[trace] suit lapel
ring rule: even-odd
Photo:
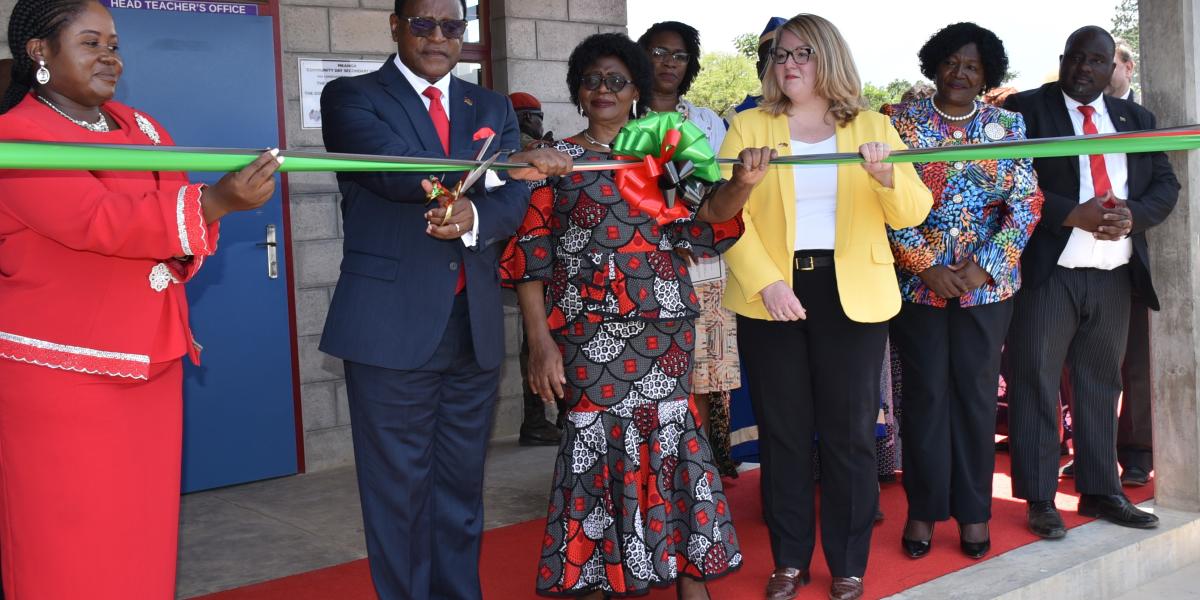
[[[428,111],[418,93],[401,73],[394,63],[395,55],[391,55],[380,71],[380,81],[386,92],[398,102],[415,130],[422,148],[429,151],[444,152],[440,140],[431,120]]]
[[[470,152],[473,144],[473,137],[475,130],[475,100],[466,91],[464,83],[455,77],[451,76],[450,85],[450,111],[449,115],[451,132],[451,155],[463,152]],[[498,140],[492,147],[499,150]]]
[[[1045,89],[1044,99],[1046,103],[1046,108],[1053,126],[1052,136],[1075,136],[1075,131],[1068,113],[1062,90],[1057,84],[1048,84]],[[1078,182],[1080,176],[1078,159],[1067,157],[1075,181]]]
[[[1104,99],[1109,115],[1114,127],[1117,132],[1125,132],[1137,130],[1138,126],[1135,122],[1134,118],[1125,101],[1110,97],[1105,95]],[[1140,189],[1140,179],[1144,174],[1137,167],[1138,161],[1129,160],[1127,155],[1127,190]]]

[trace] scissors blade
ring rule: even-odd
[[[483,175],[498,159],[502,152],[497,152],[469,173],[463,180],[459,189],[464,192],[477,182]]]
[[[497,135],[493,133],[486,138],[475,158],[475,160],[482,160],[486,153],[496,136]]]

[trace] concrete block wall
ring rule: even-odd
[[[589,35],[602,32],[627,33],[627,0],[491,0],[491,17],[493,86],[497,91],[508,93],[520,91],[532,94],[542,102],[545,128],[561,138],[581,131],[586,123],[570,100],[570,94],[566,84],[567,61],[573,48]]]

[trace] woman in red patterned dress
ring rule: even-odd
[[[540,594],[564,596],[636,595],[678,580],[681,598],[707,598],[704,582],[739,567],[742,558],[712,454],[691,403],[690,380],[695,318],[700,310],[688,276],[688,263],[673,250],[683,248],[698,256],[713,256],[732,245],[742,232],[740,209],[765,172],[772,152],[765,148],[744,150],[731,180],[708,187],[703,202],[685,218],[663,223],[623,199],[611,171],[578,172],[540,184],[533,191],[530,211],[502,260],[503,278],[517,287],[531,351],[529,371],[530,387],[544,399],[564,398],[568,413],[558,459],[536,587]],[[568,78],[572,99],[588,119],[587,130],[554,146],[579,163],[609,158],[612,140],[637,109],[638,97],[649,97],[651,68],[644,52],[623,34],[598,34],[583,41],[570,56]]]
[[[168,599],[174,597],[182,439],[182,355],[197,355],[187,322],[187,300],[181,283],[191,278],[217,246],[218,219],[229,212],[257,208],[272,196],[278,160],[267,152],[246,168],[209,187],[190,184],[182,173],[0,170],[0,431],[0,544],[4,589],[10,598],[65,599]],[[13,10],[7,35],[14,59],[12,82],[0,106],[0,139],[79,143],[171,145],[169,135],[149,116],[111,100],[122,70],[112,16],[98,2],[73,0],[19,0]]]

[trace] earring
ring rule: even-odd
[[[586,117],[586,115],[582,106],[583,105],[578,105],[577,107],[579,115],[582,117]]]
[[[50,80],[51,76],[49,71],[46,67],[43,58],[38,60],[39,67],[35,73],[35,77],[38,84],[43,85],[47,84]]]
[[[632,104],[632,110],[634,118],[637,118],[639,114],[638,112],[637,105],[637,100],[635,99]]]

